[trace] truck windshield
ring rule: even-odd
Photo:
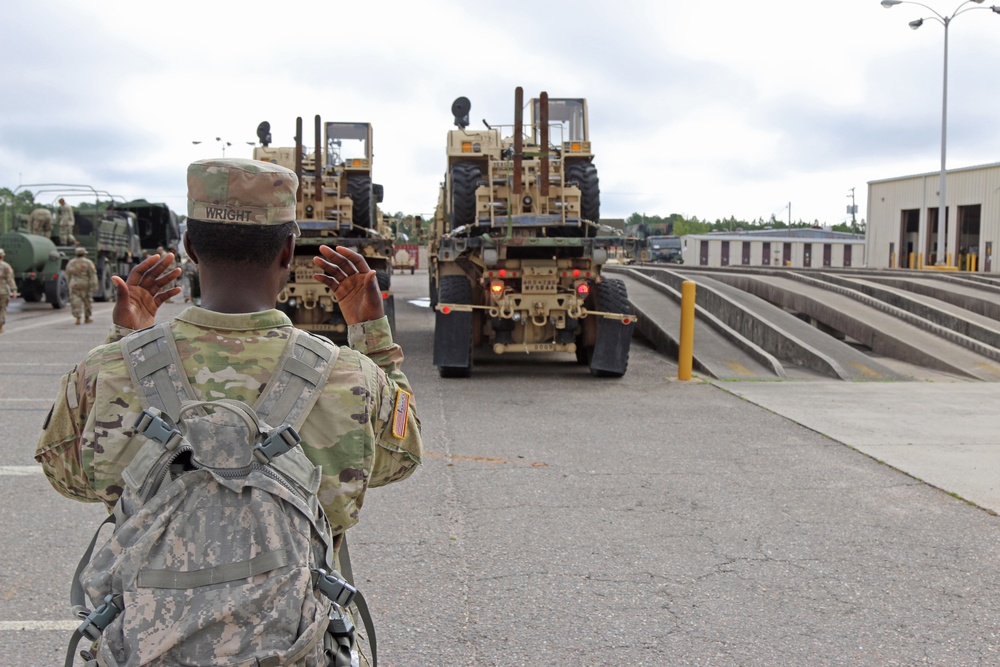
[[[353,159],[370,160],[370,155],[368,143],[369,128],[367,123],[326,123],[327,165],[338,165]]]
[[[587,141],[587,127],[585,111],[585,101],[580,99],[549,98],[549,106],[550,142],[581,141]],[[540,117],[540,100],[535,98],[532,105],[533,123],[535,127],[535,142],[539,140],[537,124]],[[561,126],[561,130],[551,126],[553,125]]]
[[[679,237],[650,237],[648,240],[649,247],[659,250],[668,249],[677,249],[681,248],[681,241]]]

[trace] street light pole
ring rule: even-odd
[[[216,137],[215,140],[220,143],[222,152],[222,157],[225,158],[225,152],[227,147],[231,147],[233,143],[226,141],[220,137]],[[200,140],[192,140],[192,144],[198,145],[203,142]],[[247,141],[246,144],[252,146],[257,145],[253,142]]]
[[[947,249],[946,226],[947,220],[946,169],[947,123],[948,63],[949,29],[951,23],[958,15],[974,9],[988,9],[1000,15],[1000,6],[982,7],[965,7],[970,3],[981,5],[984,0],[966,0],[958,5],[950,16],[944,16],[923,3],[910,0],[881,0],[881,5],[887,9],[900,4],[915,4],[930,11],[935,15],[926,18],[940,22],[944,29],[944,44],[941,134],[941,155],[938,223],[938,233],[935,265],[943,265],[947,264]],[[920,18],[909,23],[910,28],[915,30],[921,27],[926,19]]]

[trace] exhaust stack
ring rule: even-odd
[[[522,159],[523,155],[523,91],[522,87],[518,86],[515,91],[514,140],[513,171],[513,176],[512,191],[514,195],[520,195],[523,190]]]

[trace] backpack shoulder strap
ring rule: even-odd
[[[254,410],[263,421],[272,427],[287,423],[299,430],[320,395],[339,353],[338,347],[318,337],[293,327],[291,335],[276,369],[268,381],[264,390],[253,406]]]
[[[121,340],[122,351],[135,389],[145,407],[156,407],[175,421],[179,416],[182,400],[197,398],[182,367],[174,339],[168,323],[162,323],[130,335]]]

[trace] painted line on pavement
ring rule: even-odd
[[[43,473],[42,467],[38,465],[10,466],[4,466],[0,465],[0,476],[25,476],[39,474]]]
[[[67,630],[75,630],[81,625],[82,620],[39,621],[38,621],[0,621],[0,631],[13,631],[34,630],[38,631]]]

